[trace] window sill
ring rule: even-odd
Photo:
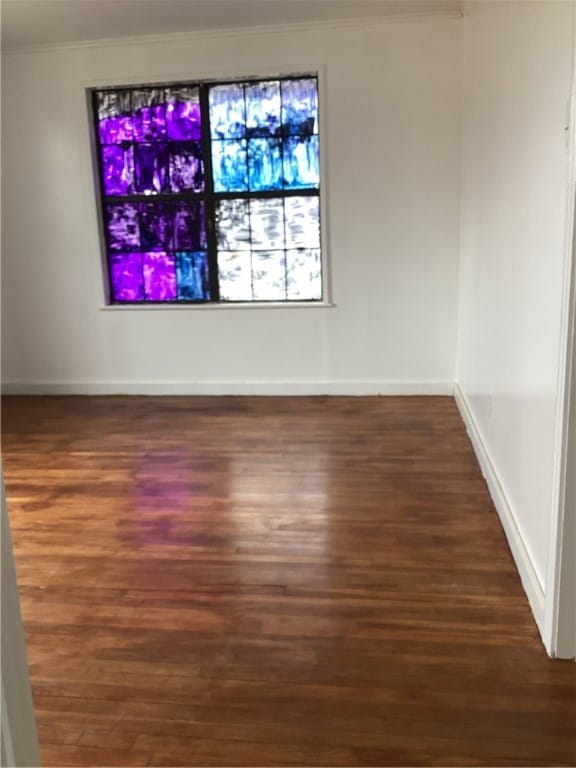
[[[336,306],[333,302],[324,302],[245,302],[210,303],[156,304],[117,304],[100,306],[100,311],[129,311],[154,310],[158,311],[171,310],[235,310],[242,309],[246,310],[263,309],[321,309],[332,308]]]

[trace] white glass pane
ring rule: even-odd
[[[287,299],[292,300],[322,300],[321,261],[319,249],[288,250],[286,259],[287,273]]]
[[[283,251],[257,251],[252,253],[252,279],[254,300],[269,301],[284,301],[286,297],[286,280],[285,255]]]
[[[249,224],[248,201],[243,199],[221,200],[216,204],[216,228],[218,249],[224,251],[250,250],[250,233]]]
[[[255,199],[250,201],[250,222],[252,249],[257,250],[275,250],[284,248],[284,212],[282,199]]]
[[[285,202],[286,234],[286,248],[320,248],[319,200],[318,196],[314,197],[286,197]]]
[[[221,300],[226,301],[251,301],[253,297],[252,291],[251,272],[251,262],[250,253],[245,251],[235,252],[228,252],[222,251],[218,253],[218,262],[220,293]]]

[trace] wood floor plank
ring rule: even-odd
[[[44,766],[293,765],[467,765],[576,765],[576,665],[547,659],[498,520],[454,402],[450,398],[10,397],[3,399],[3,461],[43,762]]]

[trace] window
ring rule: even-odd
[[[96,127],[98,166],[110,304],[322,301],[322,277],[320,244],[318,90],[315,75],[239,82],[159,85],[94,90],[92,96]]]

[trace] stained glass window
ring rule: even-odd
[[[318,92],[315,75],[224,83],[184,83],[96,90],[93,94],[104,238],[106,243],[110,302],[125,304],[148,303],[266,302],[321,301],[323,294],[320,238]]]

